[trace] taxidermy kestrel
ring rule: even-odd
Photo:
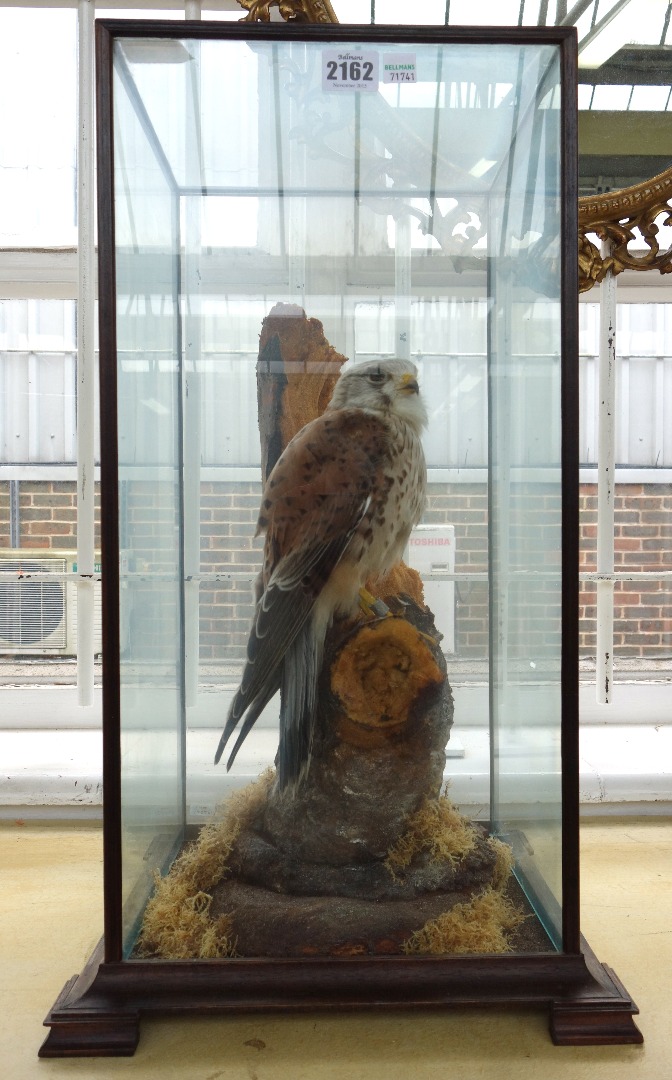
[[[317,700],[317,687],[326,633],[335,614],[354,615],[365,582],[387,573],[401,558],[412,528],[420,518],[425,504],[426,468],[420,437],[428,417],[419,395],[416,366],[406,360],[397,359],[356,364],[341,373],[328,406],[321,416],[304,426],[288,444],[269,476],[263,495],[256,533],[266,533],[263,568],[255,584],[256,605],[241,683],[232,703],[215,758],[216,764],[237,724],[244,721],[227,764],[228,770],[257,717],[278,689],[281,693],[279,749],[276,763],[280,787],[298,783],[309,767]]]

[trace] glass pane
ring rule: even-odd
[[[518,130],[507,160],[505,189],[490,210],[498,258],[492,262],[490,324],[490,563],[491,581],[490,606],[493,818],[519,854],[521,879],[554,942],[561,944],[561,767],[560,744],[561,694],[561,539],[560,288],[559,251],[560,179],[558,154],[541,152],[541,145],[557,146],[559,116],[552,91],[558,80],[556,56],[520,57],[520,102],[534,95],[537,109],[521,107]],[[533,237],[529,250],[520,250],[516,237]],[[543,270],[536,265],[534,251],[542,253]]]
[[[137,922],[152,886],[154,868],[163,868],[174,854],[183,832],[183,683],[180,531],[181,511],[181,413],[176,246],[178,242],[178,206],[155,146],[151,144],[128,97],[122,71],[114,86],[117,115],[115,146],[117,277],[118,408],[120,549],[121,731],[123,804],[122,845],[124,916],[124,940],[131,946],[137,931]]]
[[[197,830],[232,794],[260,779],[263,824],[248,825],[261,863],[246,855],[247,831],[235,843],[241,873],[262,884],[264,860],[280,842],[269,913],[287,885],[286,846],[300,848],[304,890],[315,886],[315,866],[333,866],[354,881],[382,865],[401,839],[424,800],[446,811],[440,788],[448,781],[453,810],[494,857],[487,826],[514,851],[517,903],[531,903],[538,937],[514,940],[520,952],[558,947],[561,854],[560,807],[560,180],[559,63],[555,46],[401,41],[303,42],[254,36],[256,41],[125,39],[118,48],[119,74],[143,123],[118,115],[118,253],[125,291],[119,303],[120,377],[125,388],[120,430],[169,508],[176,550],[163,532],[165,562],[183,563],[184,666],[170,653],[184,698],[186,822]],[[263,561],[264,536],[256,536],[263,478],[294,431],[324,411],[341,362],[383,365],[414,363],[429,416],[423,439],[428,481],[425,514],[397,526],[435,617],[425,646],[448,671],[455,719],[415,789],[387,814],[385,799],[340,806],[358,789],[353,778],[341,783],[328,822],[315,809],[320,713],[305,782],[296,779],[291,814],[282,776],[289,729],[286,703],[301,675],[278,696],[279,670],[258,690],[253,670],[258,647],[288,658],[282,628],[248,641],[256,604],[252,588]],[[256,688],[249,725],[242,718],[220,764],[212,761],[240,679]],[[281,931],[261,945],[235,924],[241,955],[292,955],[292,943]],[[231,898],[203,867],[204,922]],[[181,748],[177,736],[160,744],[175,757],[167,805],[176,810]],[[388,631],[411,618],[411,598],[383,622]],[[144,928],[141,946],[153,956],[169,955]],[[366,695],[369,711],[392,684],[392,676]],[[388,838],[372,857],[374,818]],[[181,438],[182,504],[174,471]],[[323,647],[337,650],[338,615]],[[178,691],[166,716],[166,731],[179,713]],[[212,947],[212,937],[190,945],[195,956]],[[182,864],[178,862],[158,892],[161,899]],[[356,759],[372,748],[360,732]],[[226,761],[240,732],[243,736],[227,772]],[[128,533],[133,558],[141,535]],[[180,626],[164,621],[176,644]],[[273,394],[284,402],[274,420]],[[172,476],[174,497],[160,486]],[[304,585],[292,597],[300,611]],[[277,821],[289,825],[279,840]]]
[[[0,300],[0,464],[60,464],[74,462],[76,437],[76,351],[75,302],[66,300]]]
[[[0,100],[4,103],[0,113],[0,244],[7,246],[27,246],[74,245],[76,241],[76,183],[75,160],[77,89],[76,10],[4,8],[0,9]]]

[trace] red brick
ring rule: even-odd
[[[614,547],[615,551],[637,551],[641,550],[641,544],[639,540],[631,538],[616,536],[614,540]]]

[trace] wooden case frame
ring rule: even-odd
[[[389,1007],[534,1006],[549,1010],[551,1037],[558,1044],[639,1043],[643,1038],[632,1020],[637,1008],[613,972],[599,963],[581,936],[579,927],[578,584],[578,390],[576,82],[576,39],[574,29],[432,28],[417,29],[419,41],[434,33],[444,41],[471,43],[547,43],[560,46],[564,118],[563,155],[564,191],[562,244],[564,309],[562,410],[564,423],[562,454],[563,575],[562,754],[563,949],[559,953],[483,956],[191,960],[187,961],[124,960],[122,951],[119,579],[115,270],[113,156],[112,47],[117,37],[216,38],[223,35],[223,23],[107,21],[97,23],[98,220],[102,485],[104,697],[104,937],[82,973],[68,982],[44,1022],[51,1030],[40,1051],[40,1057],[132,1055],[138,1043],[140,1016],[150,1013],[229,1012]],[[354,28],[294,22],[291,27],[280,24],[224,24],[226,35],[336,42],[352,40]],[[356,28],[357,38],[394,43],[400,35],[396,27]]]

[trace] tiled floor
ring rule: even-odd
[[[373,1013],[162,1019],[143,1020],[140,1045],[134,1058],[37,1060],[37,1051],[43,1037],[42,1021],[65,981],[82,967],[101,932],[102,877],[101,836],[98,828],[8,824],[0,829],[0,1059],[4,1078],[19,1080],[76,1077],[95,1080],[128,1076],[166,1080],[370,1080],[672,1080],[672,824],[669,819],[590,821],[583,826],[583,931],[600,959],[614,968],[642,1010],[638,1023],[645,1037],[645,1046],[559,1048],[550,1043],[544,1013],[495,1011]]]

